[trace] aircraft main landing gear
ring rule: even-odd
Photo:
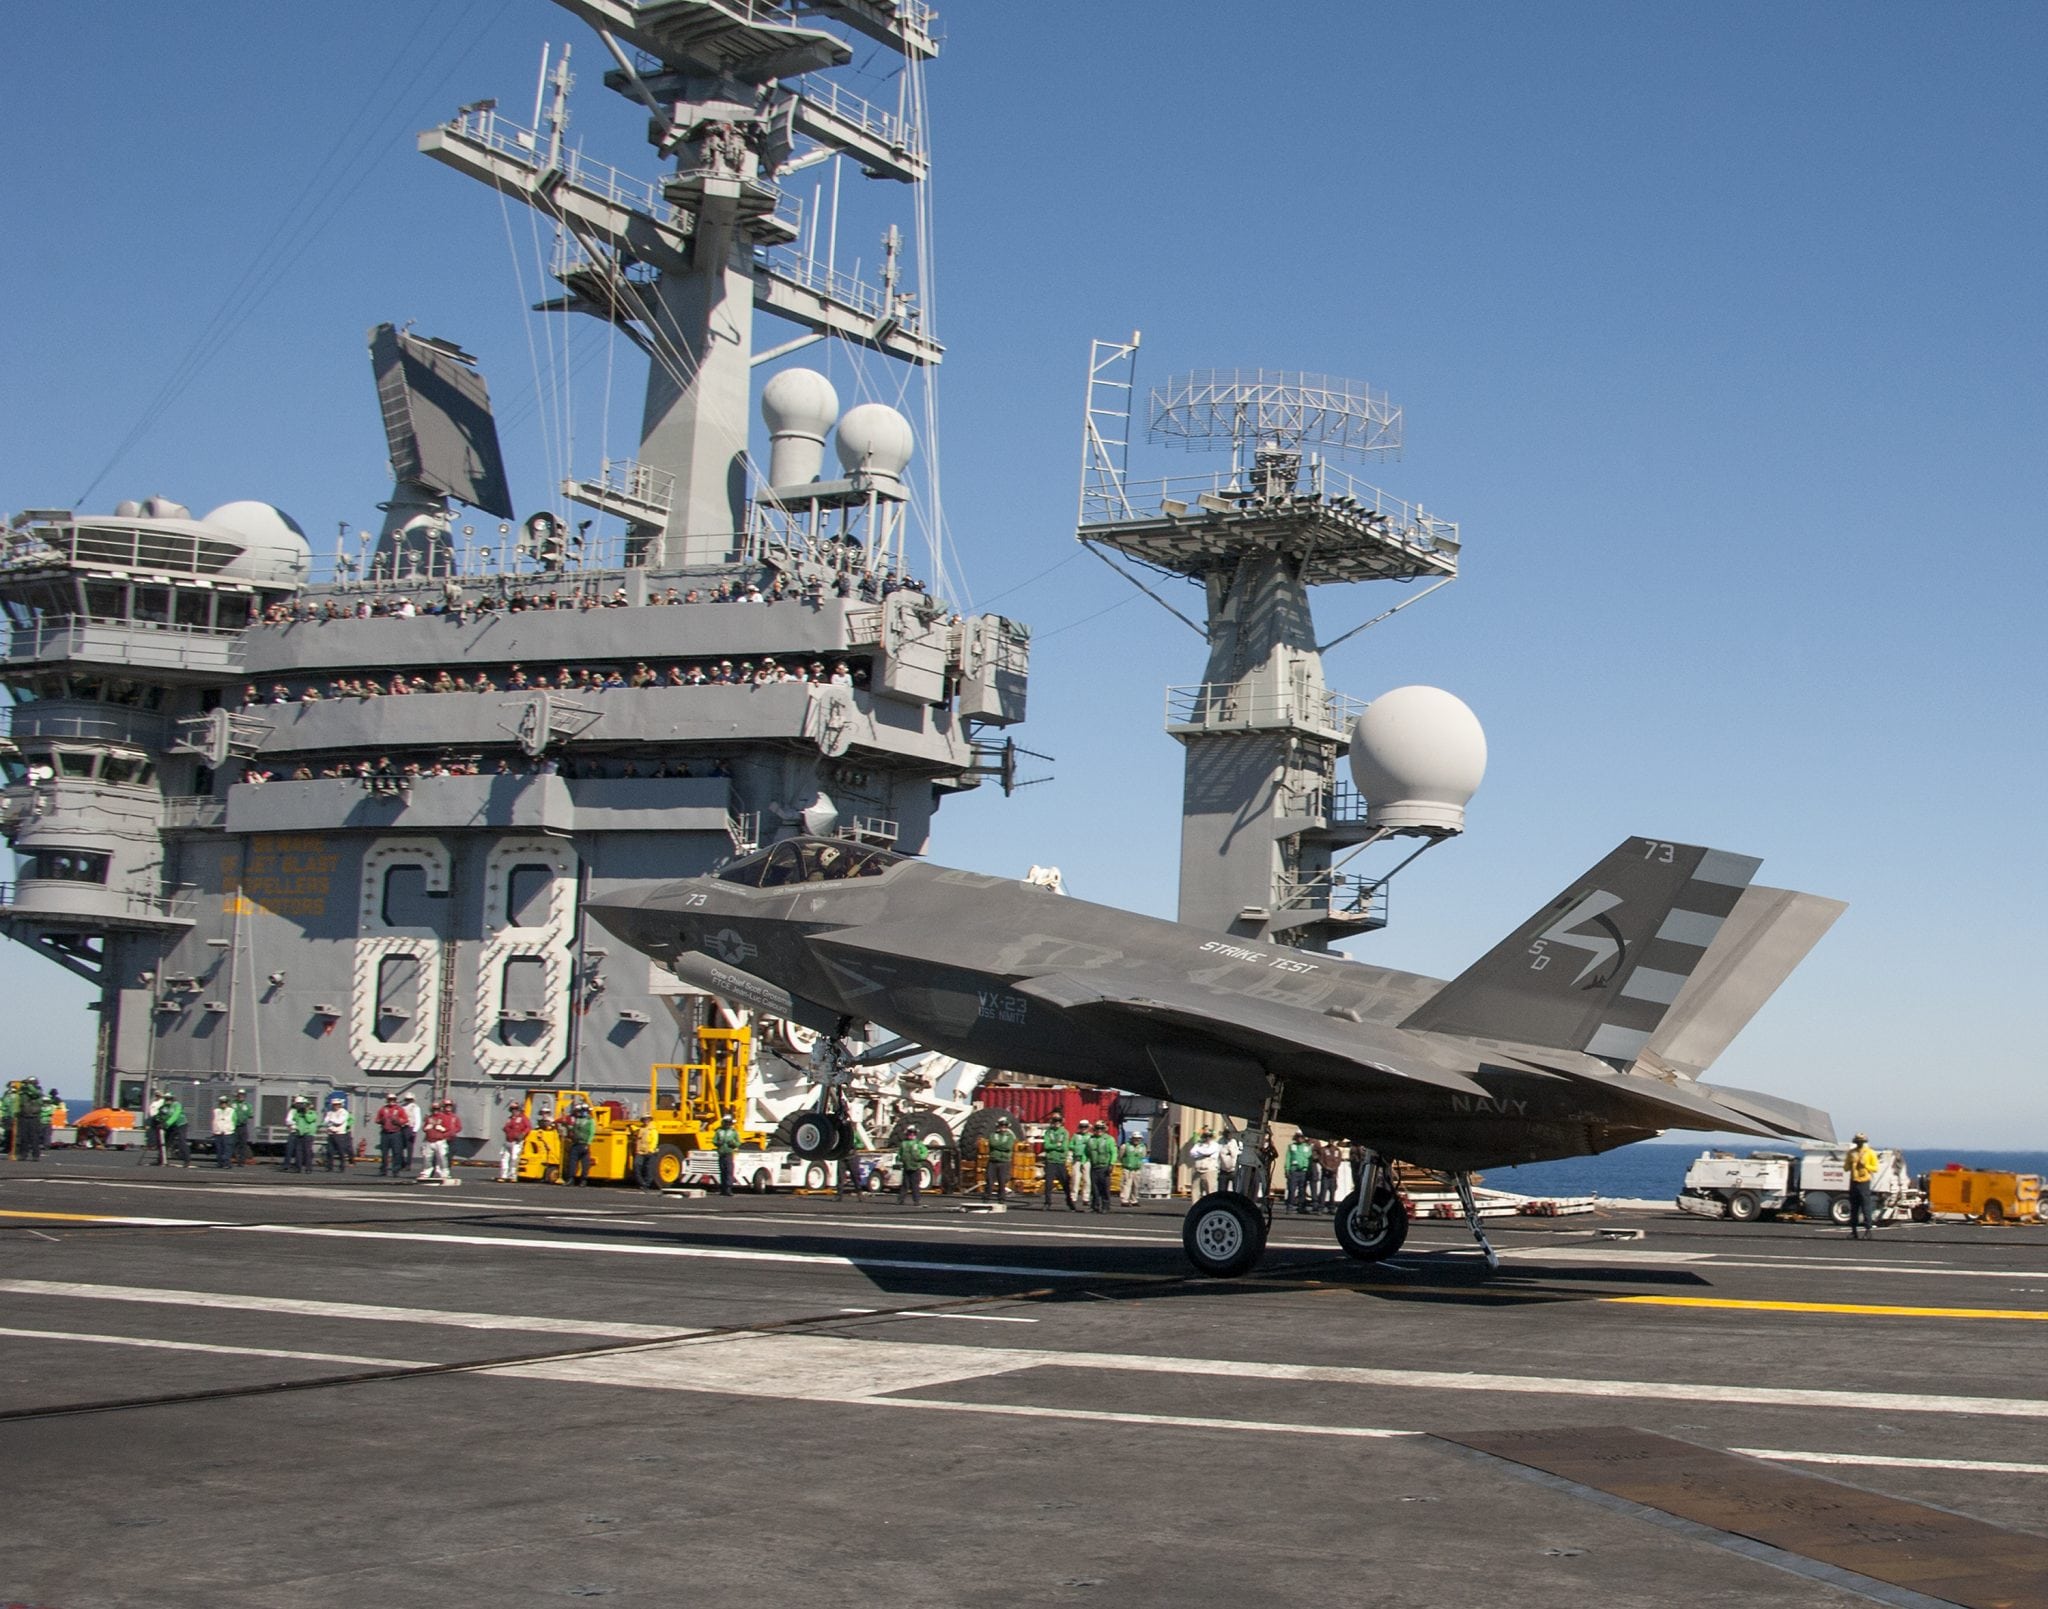
[[[1371,1152],[1357,1189],[1337,1204],[1333,1225],[1339,1245],[1349,1256],[1364,1262],[1379,1262],[1396,1254],[1404,1243],[1409,1224],[1407,1208],[1394,1188],[1384,1158]]]
[[[1262,1256],[1270,1226],[1270,1190],[1255,1198],[1253,1191],[1266,1168],[1265,1149],[1271,1124],[1277,1112],[1283,1087],[1279,1079],[1271,1079],[1268,1096],[1254,1129],[1246,1137],[1239,1169],[1232,1187],[1211,1192],[1193,1203],[1184,1219],[1183,1248],[1198,1272],[1215,1278],[1233,1278],[1248,1272]]]
[[[1217,1278],[1233,1278],[1248,1272],[1264,1253],[1268,1222],[1265,1215],[1250,1198],[1234,1190],[1218,1190],[1202,1197],[1190,1208],[1184,1221],[1183,1242],[1186,1255],[1200,1273]]]

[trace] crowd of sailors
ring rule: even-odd
[[[442,616],[460,625],[471,618],[536,610],[579,612],[635,606],[628,587],[581,584],[525,587],[508,582],[473,595],[452,576],[441,583],[438,597],[428,590],[423,599],[406,590],[275,601],[261,610],[256,623],[270,627],[358,619]],[[767,572],[762,580],[729,579],[707,587],[648,586],[642,607],[695,604],[771,604],[796,601],[818,606],[828,597],[875,604],[900,591],[925,593],[921,580],[889,569],[880,573],[841,569],[831,577],[816,572],[800,580],[780,571]]]
[[[470,675],[442,666],[430,676],[422,671],[329,678],[323,687],[317,680],[298,684],[274,682],[267,693],[256,683],[247,683],[240,694],[242,707],[431,694],[542,691],[597,693],[618,689],[675,688],[710,686],[833,685],[857,688],[868,686],[868,668],[845,661],[795,658],[786,663],[771,654],[758,659],[710,659],[669,663],[664,671],[638,660],[630,671],[603,665],[559,666],[530,673],[517,662],[507,666],[502,683],[483,668]]]
[[[497,776],[559,776],[567,780],[731,777],[730,765],[721,758],[697,764],[592,758],[558,759],[550,754],[537,759],[521,754],[492,757],[443,753],[436,758],[395,761],[389,755],[339,759],[316,767],[309,762],[271,767],[250,765],[239,780],[255,786],[274,781],[356,780],[374,792],[398,792],[419,778]]]

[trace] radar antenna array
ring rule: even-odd
[[[1402,445],[1402,409],[1364,382],[1293,371],[1232,369],[1195,371],[1172,377],[1149,393],[1148,437],[1155,442],[1194,450],[1229,447],[1241,464],[1246,447],[1300,451],[1308,449],[1354,458],[1395,454]]]

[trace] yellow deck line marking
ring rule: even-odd
[[[1734,1299],[1649,1295],[1598,1298],[1610,1304],[1668,1306],[1755,1311],[1907,1317],[2048,1321],[2048,1310],[1998,1310],[1992,1309]]]
[[[217,1227],[214,1221],[82,1214],[44,1211],[0,1210],[0,1218],[46,1221],[58,1221],[178,1227]]]

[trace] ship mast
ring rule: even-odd
[[[550,131],[520,129],[483,104],[420,136],[420,150],[553,218],[572,240],[552,268],[566,292],[542,308],[590,314],[616,325],[650,357],[638,459],[563,485],[571,499],[627,521],[629,563],[666,568],[719,564],[741,556],[755,475],[747,450],[752,367],[806,342],[831,335],[916,366],[940,361],[915,298],[894,282],[871,286],[818,259],[798,201],[777,187],[777,175],[828,155],[852,157],[866,176],[914,185],[929,173],[920,129],[817,75],[852,61],[852,47],[837,34],[799,20],[812,15],[841,23],[917,64],[937,53],[928,9],[905,0],[800,0],[792,5],[710,0],[557,0],[594,29],[615,63],[604,82],[649,111],[648,140],[670,169],[655,183],[585,159],[560,140],[566,59],[558,66]],[[758,309],[801,327],[808,335],[757,354],[753,319]]]

